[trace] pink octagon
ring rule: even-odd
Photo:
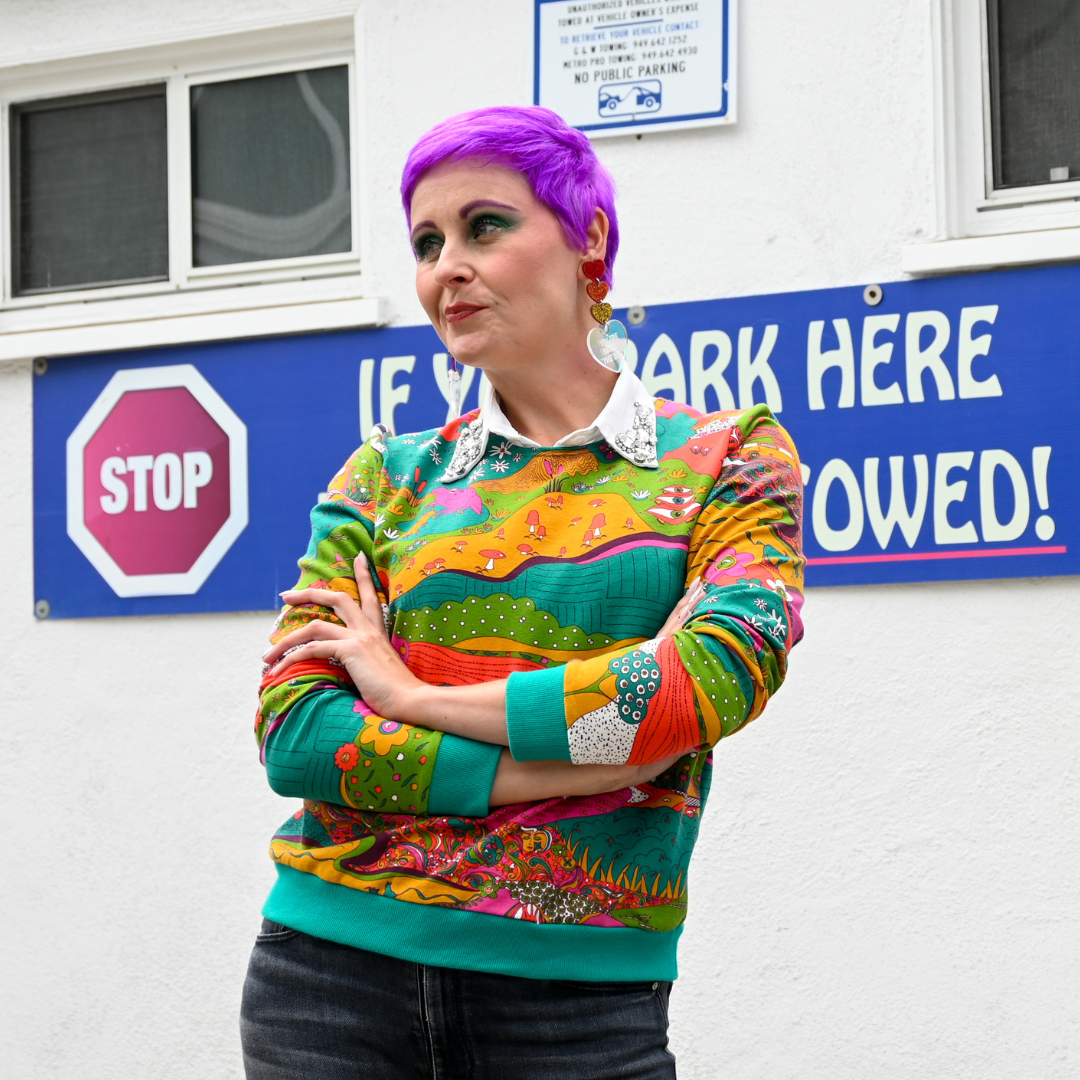
[[[71,537],[119,596],[187,594],[196,592],[247,524],[246,427],[192,364],[169,367],[127,370],[115,375],[68,440],[68,530]]]

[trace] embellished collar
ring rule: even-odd
[[[602,440],[633,465],[652,469],[658,468],[655,403],[642,383],[628,367],[623,369],[605,407],[590,426],[570,433],[557,441],[555,447],[581,446]],[[512,445],[535,449],[541,448],[539,444],[516,431],[502,409],[497,395],[492,387],[474,420],[460,427],[450,463],[442,476],[442,483],[451,482],[465,477],[484,457],[490,438],[500,438]]]

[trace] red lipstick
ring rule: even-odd
[[[482,306],[468,303],[459,302],[447,306],[444,312],[447,323],[460,323],[478,311],[484,310]]]

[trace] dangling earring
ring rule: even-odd
[[[448,421],[461,416],[461,375],[457,360],[449,354],[449,369],[447,373],[450,413]]]
[[[599,326],[592,328],[587,337],[587,348],[592,357],[602,366],[614,372],[622,372],[628,332],[619,320],[612,320],[613,309],[610,303],[604,302],[610,287],[601,279],[606,270],[605,261],[598,259],[584,263],[583,271],[588,279],[587,292],[593,302],[590,313]]]

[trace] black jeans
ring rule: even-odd
[[[318,939],[265,919],[250,960],[241,1009],[241,1031],[247,1080],[674,1080],[676,1063],[667,1048],[667,1006],[671,983],[592,983],[529,979],[421,965]]]

